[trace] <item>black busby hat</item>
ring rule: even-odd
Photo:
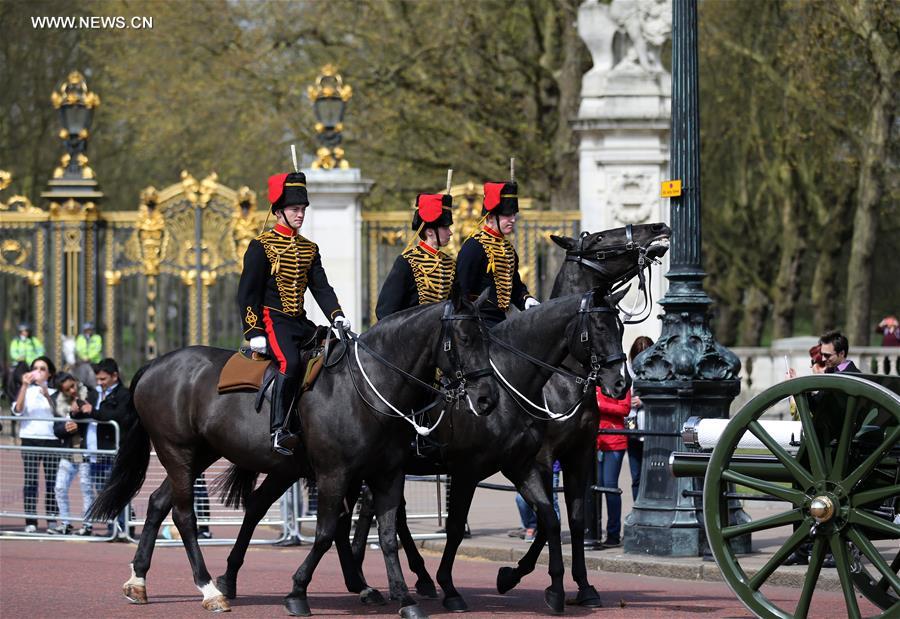
[[[450,226],[453,224],[452,207],[452,197],[448,194],[418,194],[416,198],[416,206],[411,225],[412,229],[417,231],[421,226],[422,230],[429,227],[436,228],[444,226]]]
[[[305,175],[301,172],[293,172],[274,175],[268,178],[268,197],[271,204],[271,210],[273,214],[278,210],[288,206],[303,205],[310,205],[307,193]]]
[[[488,182],[484,183],[484,197],[482,215],[492,214],[493,215],[511,215],[518,212],[517,185],[514,181],[508,182]]]

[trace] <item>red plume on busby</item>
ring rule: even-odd
[[[301,172],[293,172],[273,175],[268,178],[268,197],[271,204],[272,213],[289,206],[300,205],[309,205],[305,175]]]
[[[503,215],[511,215],[518,212],[517,185],[515,182],[486,182],[484,185],[484,197],[482,214]]]
[[[452,208],[452,197],[448,194],[418,194],[416,200],[416,206],[411,225],[413,230],[419,230],[420,226],[423,228],[429,227],[436,228],[445,226],[449,226],[453,224]]]

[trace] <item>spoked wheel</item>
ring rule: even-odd
[[[770,388],[751,400],[729,423],[712,454],[705,480],[703,506],[705,524],[710,546],[726,582],[749,610],[761,617],[807,617],[826,553],[832,552],[845,601],[847,618],[862,617],[856,596],[857,590],[881,608],[883,618],[900,616],[900,560],[897,555],[900,526],[894,522],[896,497],[900,496],[898,449],[900,445],[900,396],[880,384],[844,373],[792,379]],[[793,611],[779,607],[760,589],[793,552],[812,544],[798,605]],[[794,531],[764,566],[749,575],[727,542],[737,536],[791,525]],[[728,482],[742,485],[785,502],[783,512],[744,524],[728,525]],[[792,455],[760,425],[760,417],[787,397],[793,397],[802,423],[803,436],[799,454]],[[731,462],[743,433],[750,432],[772,452],[768,462],[748,465]]]

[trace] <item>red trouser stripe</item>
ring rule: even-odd
[[[268,337],[268,342],[279,364],[279,367],[282,374],[286,373],[287,367],[287,361],[278,343],[270,313],[268,307],[263,307],[263,320],[265,325],[265,329]]]

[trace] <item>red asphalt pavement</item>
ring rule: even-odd
[[[157,547],[148,577],[149,606],[130,605],[121,594],[121,584],[130,576],[129,563],[136,548],[132,544],[5,540],[0,542],[0,614],[3,618],[84,617],[195,617],[209,614],[200,607],[201,597],[192,582],[190,570],[183,547]],[[664,617],[668,619],[703,616],[713,618],[752,617],[724,584],[594,572],[590,579],[600,592],[606,607],[594,611],[568,606],[567,616],[601,615],[607,617]],[[515,590],[501,597],[493,587],[499,563],[459,558],[454,571],[456,585],[469,604],[468,617],[513,616],[549,616],[541,596],[550,579],[542,565]],[[308,546],[296,548],[252,547],[238,582],[238,597],[232,605],[234,616],[249,617],[287,616],[280,602],[291,586],[291,574],[307,554]],[[395,602],[382,607],[364,607],[344,589],[336,555],[332,550],[322,560],[310,587],[310,604],[315,616],[398,616]],[[817,592],[810,615],[823,618],[844,616],[841,593]],[[367,551],[365,570],[370,584],[388,594],[384,566],[379,551]],[[204,555],[214,578],[223,571],[229,547],[203,547]],[[437,600],[424,599],[420,605],[431,617],[451,616]],[[767,588],[770,598],[782,601],[795,600],[800,590],[785,588]],[[432,576],[438,567],[439,557],[429,553],[425,558]],[[875,614],[876,609],[863,600],[860,607],[866,617]],[[567,573],[566,588],[571,596],[575,591]],[[415,582],[404,565],[408,584]]]

